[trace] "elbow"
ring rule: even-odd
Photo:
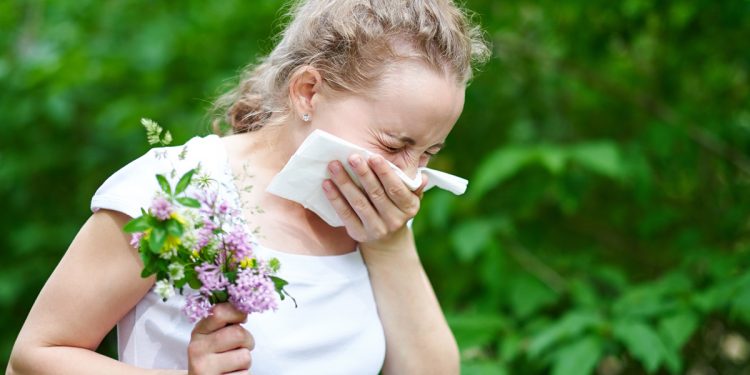
[[[34,363],[34,356],[29,351],[31,349],[18,343],[13,347],[6,370],[6,375],[18,375],[31,374],[35,372],[31,365]]]
[[[5,374],[8,375],[22,375],[23,373],[21,370],[22,366],[21,361],[23,360],[19,359],[18,353],[17,355],[15,349],[11,354]]]

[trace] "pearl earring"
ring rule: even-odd
[[[307,113],[303,114],[302,120],[305,122],[309,122],[311,118],[312,117],[308,114]]]

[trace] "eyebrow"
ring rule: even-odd
[[[397,136],[391,133],[387,132],[386,133],[387,135],[400,141],[412,146],[416,144],[416,142],[413,138],[406,136]],[[435,144],[429,147],[430,148],[436,148],[434,147],[442,148],[444,147],[444,143],[442,141],[441,143]]]

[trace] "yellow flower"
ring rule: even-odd
[[[172,212],[170,215],[171,218],[176,220],[177,221],[181,224],[184,225],[186,224],[186,220],[180,215],[176,212]]]
[[[162,252],[166,252],[171,250],[177,248],[178,245],[180,245],[181,241],[179,237],[168,235],[165,241],[164,246],[162,249]]]
[[[152,228],[147,228],[147,229],[143,231],[143,239],[148,239],[152,231]]]
[[[240,267],[243,268],[253,268],[256,266],[256,262],[255,258],[251,258],[247,257],[248,258],[244,258],[240,263]]]

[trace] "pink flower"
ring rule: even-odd
[[[159,219],[163,221],[169,219],[171,214],[173,210],[172,204],[165,197],[158,195],[160,196],[156,196],[152,202],[151,209],[151,213]]]
[[[188,318],[192,323],[194,323],[211,315],[211,311],[212,305],[210,301],[207,297],[200,293],[195,293],[187,297],[183,312]]]
[[[278,306],[274,283],[268,276],[263,273],[259,273],[255,270],[251,269],[242,269],[238,274],[235,283],[228,286],[229,300],[238,310],[248,314],[255,312],[263,312],[269,310],[276,310]]]

